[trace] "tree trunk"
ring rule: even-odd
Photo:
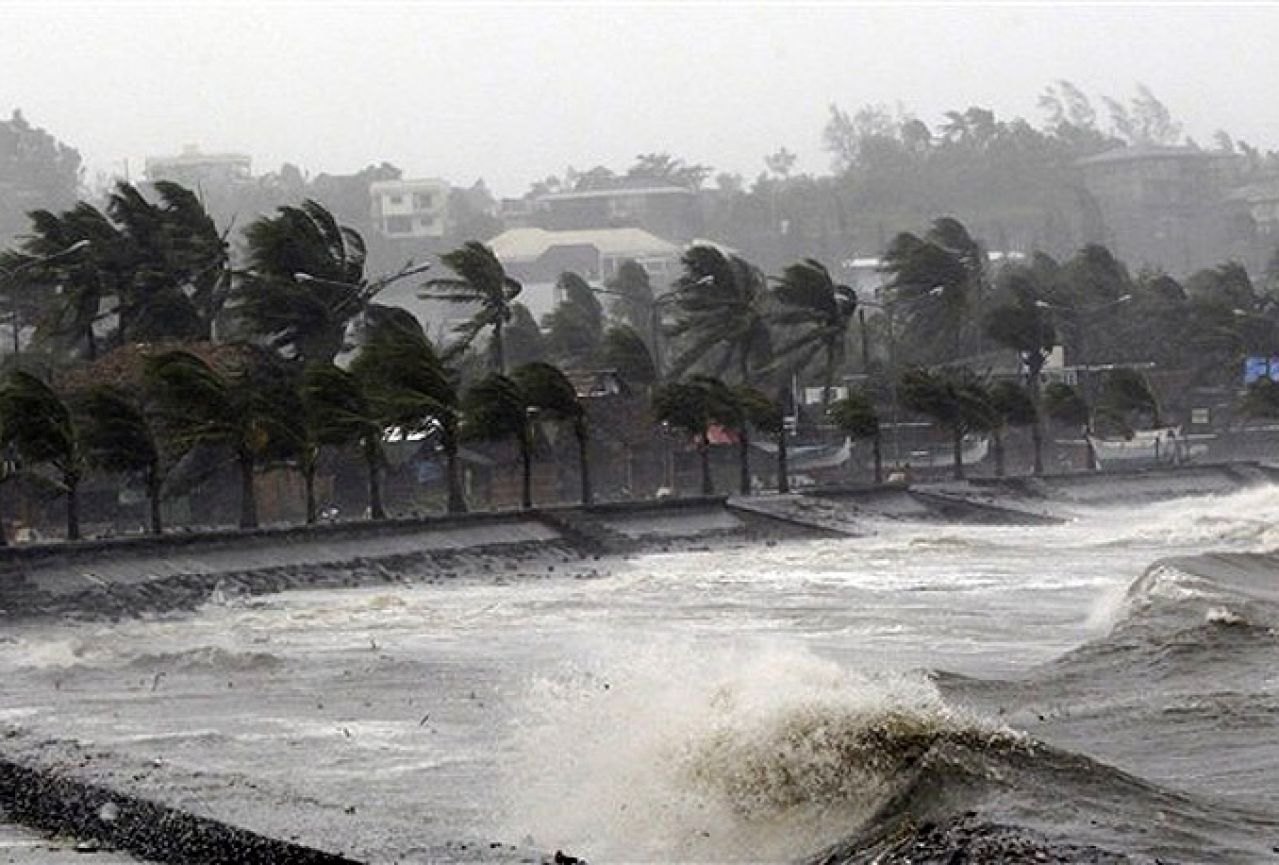
[[[307,525],[314,525],[318,520],[318,509],[315,492],[315,479],[318,468],[318,460],[308,455],[303,461],[302,472],[304,484],[305,502],[305,520]]]
[[[66,533],[68,541],[76,541],[81,538],[79,512],[78,484],[80,480],[78,474],[69,474],[64,476],[64,482],[66,486],[67,504],[67,528]]]
[[[874,483],[880,486],[883,482],[882,439],[880,433],[877,430],[872,438],[872,447],[874,478]]]
[[[788,455],[786,437],[786,431],[784,425],[777,437],[777,468],[778,478],[777,485],[779,494],[788,494],[790,490],[788,472]]]
[[[381,478],[381,455],[375,442],[371,438],[365,441],[364,452],[368,476],[368,489],[369,511],[371,519],[380,520],[387,518],[383,501]]]
[[[1033,449],[1033,474],[1038,477],[1044,473],[1043,456],[1043,431],[1040,407],[1040,382],[1039,377],[1044,362],[1042,353],[1037,351],[1034,356],[1040,359],[1032,365],[1028,363],[1028,382],[1031,401],[1034,412],[1034,419],[1031,425],[1031,429]]]
[[[953,457],[954,461],[953,470],[953,477],[956,481],[964,479],[963,449],[963,434],[962,427],[957,425],[953,431]]]
[[[258,518],[254,479],[254,463],[250,455],[241,454],[238,459],[241,486],[240,529],[254,529],[258,527]]]
[[[581,490],[581,502],[583,506],[589,506],[593,504],[593,491],[591,482],[588,447],[589,443],[588,432],[584,423],[580,422],[575,425],[575,432],[577,440],[579,453],[579,466]]]
[[[749,451],[749,434],[744,424],[739,433],[739,490],[741,495],[748,497],[751,493],[751,481]]]
[[[869,374],[870,362],[869,344],[865,312],[864,308],[857,310],[860,328],[861,342],[861,351],[862,369],[863,373]]]
[[[461,461],[459,457],[456,436],[456,429],[453,423],[441,425],[442,432],[441,441],[446,456],[447,496],[446,512],[450,514],[466,513],[468,509],[464,494]]]
[[[148,469],[147,480],[147,492],[149,501],[151,532],[155,535],[163,535],[163,529],[161,499],[162,483],[157,466],[153,465]]]
[[[1001,478],[1005,476],[1005,445],[1004,434],[1002,430],[994,430],[991,435],[992,437],[995,467],[995,476]]]
[[[710,462],[710,453],[707,432],[703,431],[698,448],[702,479],[702,496],[714,496],[714,487]]]
[[[522,467],[522,480],[521,507],[526,510],[533,508],[532,495],[532,458],[530,436],[529,431],[525,430],[520,433],[520,452]]]
[[[503,323],[500,314],[494,323],[494,344],[493,348],[495,363],[498,372],[502,375],[506,375],[506,361],[504,345]]]

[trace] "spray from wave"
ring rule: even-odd
[[[960,740],[979,745],[1014,741],[1013,734],[948,707],[928,680],[914,676],[866,678],[802,650],[770,648],[736,651],[709,650],[703,645],[664,645],[533,681],[524,699],[509,785],[507,816],[510,831],[530,836],[542,847],[579,850],[595,861],[729,861],[792,860],[843,837],[874,813],[892,793],[896,776],[941,740]]]

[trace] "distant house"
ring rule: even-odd
[[[507,231],[491,239],[488,244],[509,274],[523,283],[526,289],[519,299],[537,317],[549,312],[557,301],[553,286],[563,272],[572,271],[592,283],[600,284],[614,277],[623,261],[634,260],[648,272],[654,288],[660,292],[678,275],[681,247],[638,228],[613,228],[555,231],[538,228],[516,228]]]
[[[369,187],[372,220],[379,232],[390,238],[441,238],[445,232],[450,188],[448,183],[439,179],[404,179],[373,182]]]
[[[148,157],[145,162],[146,179],[151,182],[163,181],[174,182],[194,190],[204,189],[209,187],[224,188],[233,184],[252,181],[250,156],[236,153],[202,153],[196,145],[186,145],[180,154],[172,156]]]
[[[702,230],[701,206],[697,192],[687,187],[643,178],[622,177],[612,179],[605,188],[549,193],[536,197],[537,224],[552,230],[575,230],[608,227],[637,227],[680,242],[688,242]]]
[[[1078,162],[1084,187],[1095,204],[1104,228],[1104,241],[1114,254],[1135,267],[1149,264],[1179,275],[1219,263],[1228,242],[1228,193],[1238,177],[1242,159],[1235,154],[1187,147],[1136,146],[1114,149]]]

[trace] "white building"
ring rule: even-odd
[[[391,181],[380,181],[370,184],[371,212],[373,222],[384,235],[393,238],[440,238],[444,235],[450,189],[449,183],[439,179],[404,179]]]
[[[190,189],[201,189],[207,186],[222,187],[237,182],[251,181],[251,159],[248,155],[235,153],[204,153],[194,144],[184,146],[180,154],[173,156],[148,157],[145,162],[146,179],[151,182],[166,181],[178,183]]]

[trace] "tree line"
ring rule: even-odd
[[[1277,306],[1233,263],[1196,274],[1183,286],[1162,273],[1132,274],[1103,247],[1087,246],[1062,263],[1045,254],[994,263],[963,224],[949,216],[893,238],[881,257],[885,285],[878,299],[862,297],[817,259],[798,260],[771,277],[738,254],[707,245],[689,247],[669,291],[656,291],[643,267],[630,261],[603,287],[568,272],[560,278],[561,303],[539,324],[519,301],[522,288],[485,244],[473,240],[439,256],[443,276],[411,262],[389,275],[371,277],[363,237],[314,200],[283,207],[244,226],[237,250],[191,191],[159,182],[151,195],[122,182],[101,209],[82,201],[63,211],[34,211],[27,236],[0,257],[14,347],[0,395],[0,442],[24,470],[67,496],[67,537],[79,536],[78,489],[90,470],[138,478],[151,502],[151,529],[159,533],[166,480],[178,465],[230,463],[239,471],[241,526],[258,525],[253,478],[267,466],[290,466],[304,478],[307,521],[317,520],[316,475],[324,448],[357,452],[367,469],[369,515],[385,517],[381,488],[388,440],[419,439],[441,454],[450,513],[466,509],[458,448],[465,440],[512,441],[520,454],[523,505],[531,508],[534,438],[546,424],[564,425],[577,443],[582,502],[592,502],[589,414],[564,370],[607,367],[650,402],[653,420],[692,441],[701,461],[702,492],[714,490],[709,458],[712,426],[730,431],[738,446],[741,491],[751,491],[751,439],[758,434],[774,441],[783,490],[796,380],[821,386],[821,410],[807,421],[816,432],[872,441],[876,480],[882,480],[881,421],[888,404],[929,418],[952,437],[957,477],[963,474],[962,440],[972,432],[990,435],[1001,474],[1004,436],[1013,427],[1031,429],[1038,471],[1044,417],[1117,432],[1161,422],[1161,404],[1142,373],[1120,366],[1091,389],[1055,385],[1040,393],[1040,374],[1054,346],[1063,344],[1076,365],[1144,361],[1190,367],[1205,381],[1225,380],[1245,353],[1272,350]],[[398,280],[415,280],[422,296],[461,305],[466,315],[451,332],[433,340],[410,313],[378,302],[379,292]],[[997,381],[982,364],[995,346],[1017,354],[1023,375]],[[102,366],[113,352],[131,359],[109,376]],[[836,401],[833,389],[851,375],[861,382]]]

